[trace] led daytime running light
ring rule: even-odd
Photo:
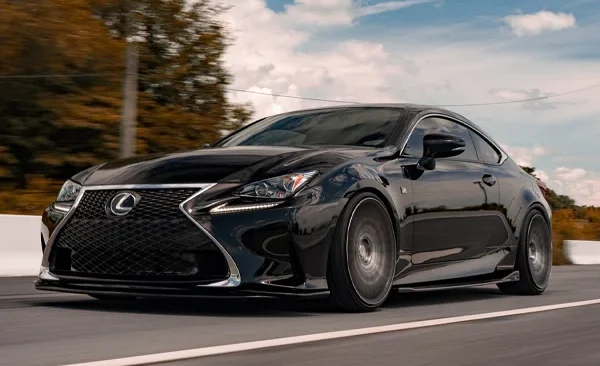
[[[227,203],[217,206],[210,210],[210,214],[230,213],[235,212],[241,212],[257,210],[265,209],[270,208],[277,206],[281,204],[281,202],[273,202],[269,203],[254,204],[240,205],[236,205],[227,207]]]

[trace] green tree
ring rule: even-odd
[[[546,195],[546,199],[552,208],[553,209],[558,209],[573,208],[577,207],[575,203],[575,200],[566,195],[560,195],[555,192],[549,188]]]
[[[249,106],[235,105],[227,101],[225,88],[231,83],[231,76],[224,67],[222,59],[229,41],[224,25],[218,19],[225,8],[210,0],[187,1],[183,0],[91,0],[96,14],[103,19],[112,37],[136,43],[139,53],[137,153],[150,153],[195,148],[219,138],[221,130],[231,130],[248,120],[253,112]]]
[[[534,171],[535,173],[535,167],[531,167],[521,166],[522,169],[529,174],[535,176]]]

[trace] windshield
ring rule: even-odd
[[[342,145],[372,147],[383,147],[389,138],[397,124],[401,113],[399,109],[369,108],[343,108],[312,111],[306,111],[264,118],[218,142],[215,146],[223,147],[249,145],[287,146],[302,145]]]

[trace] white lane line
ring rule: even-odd
[[[321,341],[358,336],[405,330],[451,324],[494,318],[534,313],[600,304],[600,299],[558,304],[470,315],[444,318],[372,327],[297,336],[231,344],[152,354],[130,357],[112,359],[101,361],[72,364],[63,366],[121,366],[144,365],[182,360],[261,349]]]

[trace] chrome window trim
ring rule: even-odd
[[[492,146],[499,152],[500,156],[500,160],[498,163],[490,164],[488,165],[501,165],[507,160],[508,156],[504,150],[500,148],[497,144],[490,140],[485,136],[484,137],[484,132],[454,117],[445,114],[439,113],[428,113],[419,118],[415,124],[411,128],[406,139],[405,140],[402,145],[400,152],[402,154],[414,130],[419,123],[423,120],[427,118],[435,118],[435,117],[447,119],[453,122],[455,122],[477,133],[482,138]],[[486,163],[480,162],[484,165]]]
[[[225,258],[229,268],[229,276],[227,279],[207,284],[199,285],[197,287],[237,287],[241,282],[241,278],[239,270],[235,262],[227,250],[201,225],[188,214],[183,207],[189,201],[204,193],[218,183],[204,183],[200,184],[141,184],[119,185],[103,185],[83,186],[71,209],[59,223],[46,243],[47,250],[52,247],[59,233],[76,211],[84,194],[86,191],[109,190],[136,189],[153,189],[192,188],[197,188],[200,190],[178,205],[185,216],[190,220],[205,234],[206,234],[222,253]],[[58,279],[49,271],[49,267],[41,267],[45,269],[44,276],[46,280],[50,276]],[[47,261],[46,254],[45,252],[43,262]]]

